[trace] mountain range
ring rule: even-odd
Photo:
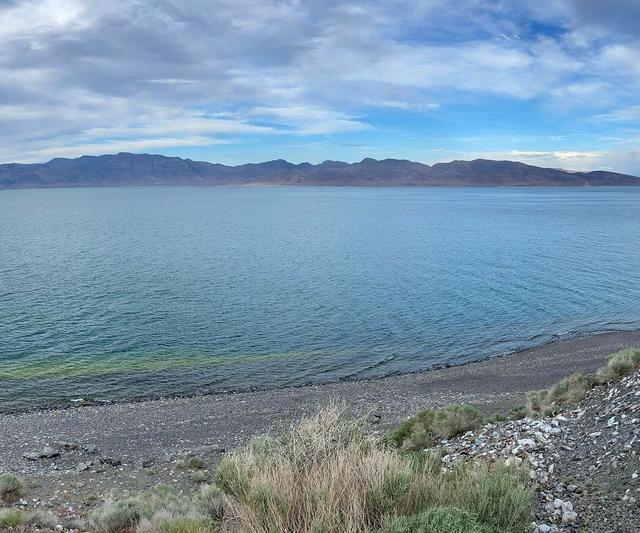
[[[359,162],[325,161],[319,164],[302,163],[294,164],[281,159],[261,163],[232,166],[157,155],[121,153],[115,155],[85,156],[73,159],[57,158],[45,163],[31,164],[0,164],[0,189],[27,188],[122,186],[175,185],[211,186],[216,185],[310,185],[355,186],[607,186],[640,185],[639,177],[607,171],[578,172],[533,166],[514,161],[499,161],[480,159],[469,161],[459,160],[431,165],[406,160],[390,159],[378,160],[366,158]]]

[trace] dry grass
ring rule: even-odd
[[[176,492],[170,487],[161,485],[141,494],[117,501],[107,501],[91,515],[91,530],[97,533],[127,533],[135,531],[139,533],[202,533],[212,531],[212,520],[201,507],[199,498],[186,498]]]
[[[441,473],[439,457],[426,454],[407,454],[388,448],[369,432],[366,422],[349,418],[341,407],[333,406],[292,428],[289,434],[282,439],[262,438],[222,461],[216,476],[217,485],[229,496],[227,513],[221,527],[222,531],[254,533],[288,532],[311,533],[352,533],[373,531],[379,528],[387,516],[412,515],[440,505],[454,506],[472,513],[489,526],[499,528],[503,531],[521,531],[531,517],[531,493],[526,479],[515,470],[484,465],[462,466],[448,474]]]
[[[97,533],[203,533],[208,532],[261,533],[370,533],[393,523],[393,517],[416,515],[438,508],[456,508],[451,513],[480,525],[477,533],[488,531],[514,533],[523,531],[531,519],[532,492],[526,475],[517,470],[500,465],[491,466],[486,464],[462,465],[451,472],[442,472],[439,454],[403,452],[388,446],[381,438],[374,436],[366,420],[349,418],[343,407],[334,405],[295,425],[282,437],[261,437],[223,459],[215,475],[216,485],[205,486],[197,498],[182,497],[166,487],[117,502],[108,502],[92,516],[92,530]],[[442,512],[434,511],[427,515],[429,520],[440,519]]]
[[[411,450],[418,450],[428,448],[436,445],[438,441],[444,438],[450,438],[481,426],[484,422],[483,415],[476,409],[467,405],[450,405],[440,409],[425,409],[406,422],[391,435],[391,440],[396,446]]]

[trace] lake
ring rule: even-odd
[[[360,379],[470,362],[571,335],[640,328],[640,188],[427,188],[217,187],[209,188],[151,187],[0,191],[0,412],[73,404],[76,400],[106,401],[283,387],[348,379]]]

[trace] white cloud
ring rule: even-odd
[[[640,124],[640,105],[633,105],[635,106],[624,107],[626,108],[615,109],[607,113],[596,116],[595,118],[600,120],[617,122],[620,121],[636,121]]]
[[[342,2],[338,0],[123,0],[115,3],[98,0],[16,0],[0,10],[0,145],[3,160],[24,160],[38,154],[68,153],[118,144],[163,149],[172,140],[193,143],[241,142],[248,137],[282,135],[321,136],[371,130],[376,110],[413,116],[416,123],[446,116],[448,109],[463,102],[481,109],[486,99],[529,104],[532,113],[593,115],[612,123],[632,119],[640,90],[640,46],[629,23],[624,40],[603,30],[607,18],[593,0],[582,0],[583,10],[578,9],[579,0],[564,0],[543,6],[534,1],[494,2],[487,0],[387,0]],[[620,0],[613,0],[621,13],[635,13]],[[558,150],[549,160],[561,160]]]
[[[506,151],[476,152],[459,154],[459,158],[470,159],[479,158],[501,160],[512,160],[521,161],[527,164],[549,168],[557,168],[576,171],[613,170],[620,172],[627,172],[633,174],[636,170],[640,161],[640,151],[614,150],[589,151],[571,150],[545,151],[510,150]]]

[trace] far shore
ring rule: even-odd
[[[640,346],[640,331],[624,331],[561,340],[509,355],[466,365],[365,381],[345,382],[274,390],[184,398],[177,398],[16,414],[0,415],[1,438],[0,443],[0,471],[22,465],[28,469],[29,465],[23,458],[23,453],[62,441],[98,446],[103,453],[130,462],[160,459],[169,455],[216,448],[229,450],[241,445],[253,436],[277,430],[332,400],[344,401],[354,414],[369,414],[382,430],[392,427],[425,407],[456,403],[473,404],[488,414],[522,404],[527,391],[544,388],[575,371],[592,372],[603,365],[608,355],[625,347]]]

